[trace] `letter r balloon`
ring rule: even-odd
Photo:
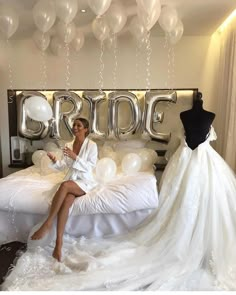
[[[73,92],[67,91],[58,91],[53,94],[53,119],[51,131],[51,137],[57,139],[61,139],[60,126],[60,122],[63,121],[70,134],[73,135],[72,130],[73,119],[77,116],[79,116],[82,110],[83,103],[83,99],[77,94]],[[62,104],[65,102],[69,102],[72,106],[71,110],[67,111],[62,111]]]
[[[96,91],[87,91],[83,92],[83,98],[88,102],[90,111],[90,136],[97,139],[105,138],[106,137],[106,133],[99,130],[98,125],[98,108],[100,104],[106,100],[106,95],[104,92]]]

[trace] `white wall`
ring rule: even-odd
[[[151,43],[152,51],[150,63],[150,88],[165,88],[171,86],[178,88],[199,88],[204,93],[210,94],[209,88],[211,83],[211,75],[203,75],[206,70],[208,52],[210,44],[210,37],[200,37],[184,37],[175,47],[174,51],[175,55],[174,61],[168,71],[168,51],[164,46],[164,38],[152,38]],[[10,59],[13,71],[13,89],[40,89],[41,73],[40,67],[41,63],[41,54],[31,40],[19,40],[17,41],[11,40],[12,52]],[[118,61],[116,89],[137,89],[146,88],[147,84],[146,77],[146,51],[137,54],[135,45],[132,39],[127,37],[121,37],[119,40],[117,57]],[[70,79],[71,89],[95,89],[99,88],[99,61],[100,51],[99,42],[91,38],[85,41],[85,44],[77,56],[71,54],[71,81]],[[6,44],[2,43],[0,50],[1,73],[0,96],[1,105],[0,110],[0,126],[3,172],[4,176],[16,170],[8,168],[10,161],[9,150],[7,90],[9,88],[8,65],[8,61],[7,56],[10,51],[7,49]],[[46,59],[48,77],[46,87],[49,89],[63,89],[66,87],[65,78],[65,57],[57,57],[48,52]],[[114,61],[112,52],[105,49],[103,61],[105,65],[104,74],[104,88],[110,89],[113,88],[113,69]],[[203,97],[207,103],[208,108],[213,109],[214,102],[211,97]],[[168,81],[168,77],[174,65],[175,76],[171,85]]]

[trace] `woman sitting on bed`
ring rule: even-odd
[[[56,160],[56,157],[49,153],[48,156],[53,162],[52,167],[59,170],[64,170],[65,168],[69,168],[63,182],[62,182],[53,198],[49,214],[46,220],[38,230],[32,235],[31,239],[34,240],[40,239],[51,229],[54,218],[57,216],[57,233],[56,244],[53,253],[53,257],[59,261],[61,260],[61,253],[64,229],[68,218],[69,210],[73,203],[76,197],[81,197],[96,186],[96,181],[94,180],[92,170],[96,165],[98,152],[96,143],[86,137],[89,133],[89,122],[83,118],[75,118],[73,125],[72,130],[75,137],[74,141],[64,148],[64,159],[60,161]]]

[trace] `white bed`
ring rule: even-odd
[[[100,185],[82,197],[76,199],[73,206],[70,211],[70,215],[66,227],[65,232],[71,236],[78,237],[82,235],[86,237],[97,237],[125,233],[139,224],[158,207],[158,196],[155,175],[151,172],[140,172],[133,175],[125,176],[120,174],[113,180],[103,185]],[[25,242],[33,226],[42,220],[47,214],[51,199],[56,189],[63,178],[63,173],[53,173],[41,177],[39,169],[33,166],[10,175],[0,180],[0,243],[16,240]]]

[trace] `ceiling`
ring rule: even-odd
[[[208,36],[212,34],[227,17],[236,7],[236,0],[161,0],[161,5],[170,5],[176,8],[181,19],[184,25],[184,36],[195,36],[199,35],[204,36]],[[33,21],[32,10],[37,0],[0,0],[0,3],[8,3],[16,8],[20,18],[20,23],[18,28],[12,39],[23,39],[31,37],[36,28]],[[74,21],[76,25],[82,29],[86,35],[91,34],[91,23],[95,16],[95,15],[88,6],[87,0],[78,0],[79,6],[79,10]],[[128,21],[130,20],[131,16],[136,14],[137,5],[135,0],[120,0],[123,4],[128,15]],[[158,23],[157,22],[151,31],[154,36],[164,35]],[[86,13],[82,13],[80,9],[86,9]],[[120,33],[124,33],[128,30],[124,30]]]

